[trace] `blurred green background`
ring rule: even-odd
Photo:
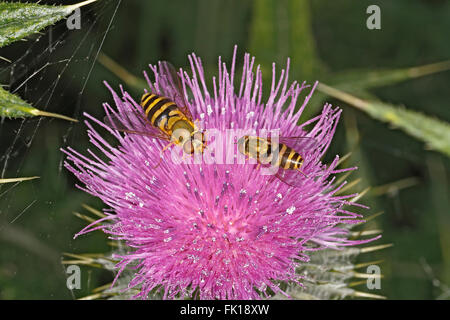
[[[269,92],[272,60],[284,68],[287,56],[292,60],[290,79],[324,82],[361,97],[377,99],[423,113],[446,121],[450,120],[449,97],[450,71],[412,78],[411,74],[394,77],[394,70],[450,60],[450,0],[404,0],[390,1],[342,0],[294,0],[226,1],[208,0],[136,1],[100,0],[82,10],[82,30],[68,31],[64,20],[38,34],[1,49],[0,55],[10,61],[0,60],[0,82],[38,108],[82,119],[83,111],[102,118],[101,104],[113,100],[101,81],[106,80],[115,88],[120,84],[138,96],[142,91],[138,85],[127,84],[97,59],[107,55],[131,74],[140,77],[149,64],[164,58],[181,67],[188,67],[187,54],[194,52],[203,59],[208,79],[217,72],[217,57],[230,62],[234,44],[238,44],[238,67],[244,52],[250,52],[262,66],[265,77],[264,91]],[[450,293],[450,247],[449,158],[435,151],[426,150],[424,143],[344,103],[317,92],[307,111],[308,117],[318,113],[325,100],[343,108],[345,112],[326,160],[352,151],[351,164],[361,168],[350,177],[360,180],[354,190],[371,188],[361,202],[371,206],[369,214],[384,212],[370,224],[383,230],[383,237],[377,244],[392,243],[393,247],[377,252],[376,257],[384,260],[380,265],[384,277],[381,290],[372,293],[383,295],[390,299],[425,299],[448,298]],[[108,251],[109,247],[103,233],[94,233],[72,240],[73,235],[86,224],[71,212],[83,212],[82,203],[101,209],[102,202],[75,188],[77,181],[62,166],[64,157],[59,148],[70,146],[82,151],[88,147],[86,128],[82,122],[75,124],[59,120],[34,118],[25,120],[2,119],[0,125],[0,177],[41,176],[39,180],[0,186],[0,299],[70,299],[89,294],[91,290],[112,280],[110,272],[93,268],[82,268],[82,289],[71,292],[66,288],[66,275],[61,262],[62,252],[92,253]],[[381,7],[381,30],[366,29],[367,7],[373,3]],[[378,80],[377,84],[363,87],[373,75]],[[41,1],[41,4],[58,4],[64,1]]]

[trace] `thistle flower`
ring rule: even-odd
[[[230,72],[219,57],[219,75],[213,79],[213,91],[208,91],[200,58],[193,55],[189,57],[192,73],[190,77],[185,71],[181,76],[186,97],[191,94],[188,106],[195,119],[200,119],[205,130],[213,128],[221,132],[231,129],[262,130],[279,129],[281,136],[309,136],[319,143],[305,151],[305,161],[302,167],[303,176],[298,186],[292,186],[273,176],[263,175],[251,163],[197,164],[175,163],[164,158],[159,166],[155,168],[165,143],[155,138],[133,134],[122,134],[86,113],[88,119],[107,131],[118,140],[118,146],[113,146],[86,120],[90,142],[100,150],[101,157],[88,149],[89,158],[70,148],[64,151],[68,156],[65,166],[84,184],[81,189],[99,198],[112,209],[105,210],[105,217],[87,226],[75,236],[101,229],[113,239],[124,241],[128,250],[113,257],[119,261],[116,266],[118,279],[124,270],[132,268],[134,275],[127,288],[139,288],[138,298],[147,298],[150,293],[160,292],[165,299],[190,297],[204,299],[258,299],[278,294],[288,295],[285,284],[302,285],[302,277],[295,271],[309,261],[309,253],[326,249],[339,250],[343,247],[364,243],[372,240],[349,240],[348,226],[362,221],[361,216],[346,209],[345,205],[358,205],[348,201],[356,195],[336,196],[344,184],[336,185],[333,175],[344,170],[337,170],[338,156],[329,164],[322,164],[321,159],[331,142],[341,111],[326,103],[320,115],[297,126],[299,119],[317,84],[312,86],[296,83],[288,84],[289,61],[277,81],[274,64],[271,90],[267,102],[262,102],[262,74],[258,65],[254,74],[254,59],[245,54],[242,77],[237,91],[234,86],[236,54],[235,50]],[[142,109],[127,92],[121,89],[122,98],[106,83],[113,96],[116,108],[104,103],[105,113],[132,125],[141,126],[144,118]],[[154,83],[147,78],[151,92],[163,95],[172,94],[168,80],[159,75],[157,66],[150,66],[155,76]],[[309,92],[301,103],[298,98],[309,88]],[[230,142],[225,139],[223,148],[230,148]]]

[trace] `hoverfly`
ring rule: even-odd
[[[279,142],[276,144],[272,143],[272,138],[263,138],[256,136],[245,135],[240,138],[237,143],[239,152],[249,158],[257,159],[258,166],[271,164],[279,169],[284,169],[281,173],[277,172],[275,176],[289,185],[295,186],[298,181],[299,173],[306,177],[309,177],[300,170],[304,162],[304,156],[300,155],[301,150],[306,150],[312,148],[317,143],[312,137],[279,137]]]
[[[161,154],[170,146],[175,144],[181,146],[183,151],[187,155],[191,155],[197,151],[203,151],[206,145],[204,134],[197,127],[194,123],[192,115],[187,105],[184,94],[181,81],[173,65],[166,61],[162,61],[159,65],[159,69],[158,76],[164,77],[171,90],[175,94],[171,97],[146,92],[142,95],[140,104],[145,114],[141,128],[129,128],[123,119],[109,115],[104,118],[104,123],[108,126],[116,130],[128,133],[150,136],[171,142],[165,146]]]

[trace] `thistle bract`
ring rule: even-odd
[[[300,183],[294,187],[271,175],[264,175],[251,163],[175,163],[164,153],[160,165],[160,152],[168,142],[144,135],[121,133],[86,114],[90,141],[100,151],[85,156],[70,148],[65,151],[68,155],[65,165],[83,184],[80,188],[101,199],[110,209],[105,210],[105,217],[83,229],[78,235],[101,229],[113,239],[124,241],[128,249],[122,254],[116,254],[118,278],[126,267],[135,271],[128,288],[140,288],[137,297],[147,298],[149,293],[160,292],[165,299],[190,297],[204,299],[260,299],[276,294],[287,294],[282,284],[302,284],[302,277],[295,271],[300,265],[308,263],[310,252],[325,249],[339,250],[344,246],[351,246],[372,240],[349,240],[347,226],[361,221],[361,217],[344,208],[355,195],[337,196],[336,193],[343,185],[336,185],[333,175],[337,172],[338,156],[329,164],[322,163],[321,159],[331,142],[341,111],[326,103],[319,115],[298,125],[300,117],[317,83],[312,86],[288,81],[289,62],[278,77],[273,65],[273,79],[268,100],[263,102],[262,76],[259,66],[254,67],[254,58],[245,55],[240,82],[236,80],[235,64],[236,50],[229,70],[219,57],[219,70],[209,89],[205,79],[201,59],[193,55],[189,57],[192,74],[180,73],[188,108],[205,130],[212,129],[223,133],[231,129],[251,130],[279,130],[280,136],[307,136],[318,142],[306,150]],[[108,84],[116,106],[104,105],[106,114],[119,119],[131,126],[142,126],[146,119],[142,108],[124,89],[118,95]],[[157,66],[151,66],[155,80],[148,80],[151,92],[168,96],[173,95],[172,88],[164,77],[159,76]],[[117,138],[117,146],[110,145],[98,129]],[[224,149],[237,147],[233,142],[222,139]]]

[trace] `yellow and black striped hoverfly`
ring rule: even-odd
[[[304,155],[302,151],[313,149],[316,145],[316,139],[304,136],[296,137],[278,137],[278,143],[273,143],[271,138],[264,138],[256,136],[244,135],[237,142],[239,152],[249,158],[257,159],[258,167],[262,165],[271,165],[276,168],[275,176],[289,185],[296,186],[300,180],[298,178],[303,176],[309,178],[304,172],[300,170],[304,163]]]
[[[158,77],[164,78],[172,93],[170,97],[147,92],[142,95],[140,105],[145,115],[141,127],[137,128],[135,124],[133,128],[124,123],[124,115],[121,113],[121,119],[110,114],[104,118],[105,124],[114,129],[127,133],[145,135],[168,141],[170,142],[161,150],[161,155],[170,145],[178,145],[182,147],[184,154],[191,155],[195,152],[202,152],[206,146],[205,136],[194,123],[194,121],[185,98],[184,92],[180,78],[172,64],[166,61],[159,62],[159,68]]]

